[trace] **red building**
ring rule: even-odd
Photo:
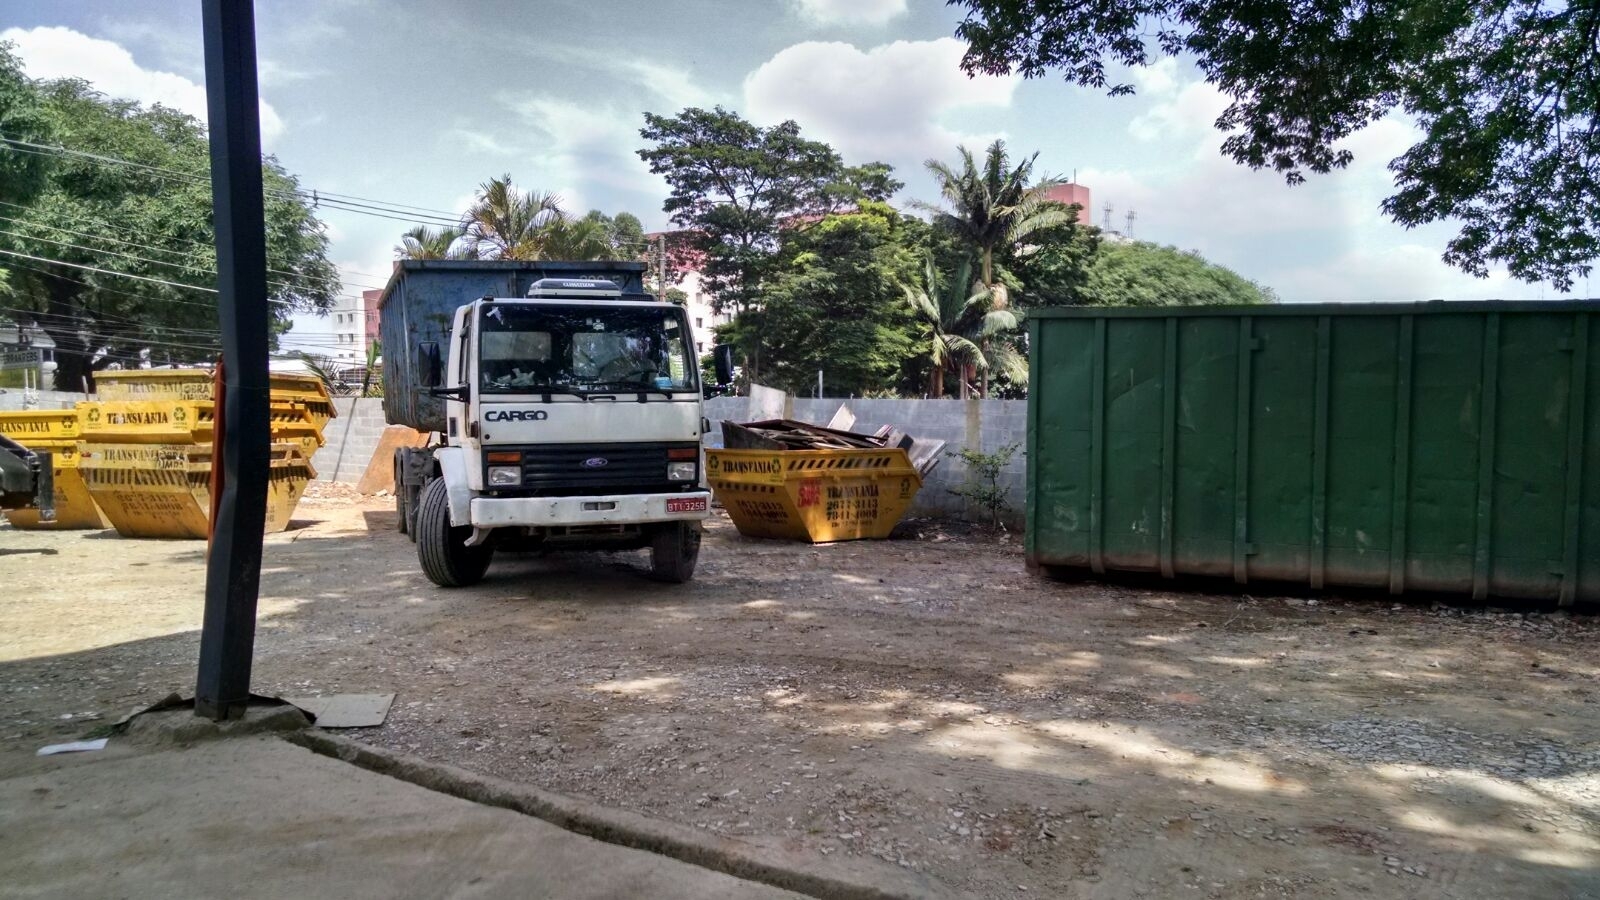
[[[1092,203],[1090,189],[1083,185],[1075,183],[1066,183],[1051,188],[1047,193],[1048,198],[1054,201],[1069,205],[1076,204],[1081,207],[1077,220],[1080,225],[1092,225],[1094,209]]]

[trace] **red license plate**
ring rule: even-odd
[[[697,498],[685,498],[667,499],[666,504],[666,512],[671,513],[703,512],[708,510],[708,501],[702,497]]]

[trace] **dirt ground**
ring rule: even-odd
[[[1307,897],[1600,898],[1600,621],[1586,617],[1374,600],[1193,593],[1045,580],[1025,572],[1017,542],[926,523],[914,539],[814,547],[742,539],[724,519],[713,520],[694,583],[667,587],[643,578],[643,556],[499,557],[482,586],[446,592],[426,582],[387,502],[318,484],[297,511],[294,530],[267,538],[255,680],[259,693],[398,692],[388,724],[352,734],[362,740],[760,843],[868,857],[926,872],[958,893],[978,897]],[[140,703],[192,686],[203,581],[203,546],[195,542],[130,541],[109,533],[0,531],[0,744],[14,754],[91,730]]]

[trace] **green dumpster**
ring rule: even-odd
[[[1572,602],[1600,599],[1600,301],[1316,305],[1237,307],[1057,309],[1032,314],[1026,553],[1032,567],[1228,578],[1240,584],[1283,582],[1316,588],[1353,587]]]

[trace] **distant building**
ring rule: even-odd
[[[335,363],[347,365],[365,365],[368,345],[378,336],[378,321],[377,300],[382,295],[382,290],[365,290],[358,296],[344,296],[339,298],[331,313],[335,347],[329,355]]]
[[[1051,200],[1068,205],[1076,204],[1080,206],[1077,222],[1082,225],[1092,225],[1095,211],[1092,202],[1090,188],[1074,182],[1064,183],[1048,190],[1046,196]]]
[[[692,270],[685,272],[675,286],[687,295],[685,305],[696,344],[696,354],[703,355],[710,352],[714,344],[713,329],[732,320],[732,316],[726,313],[717,313],[714,309],[710,297],[703,291],[699,271]]]
[[[665,237],[669,264],[669,287],[683,291],[686,297],[684,302],[694,338],[696,354],[702,356],[711,352],[715,342],[714,328],[732,322],[733,316],[727,312],[719,313],[714,310],[711,298],[705,291],[700,274],[703,256],[689,246],[687,232],[658,232],[645,235],[653,254],[647,263],[646,284],[652,284],[659,264],[654,248],[662,246],[661,238]]]

